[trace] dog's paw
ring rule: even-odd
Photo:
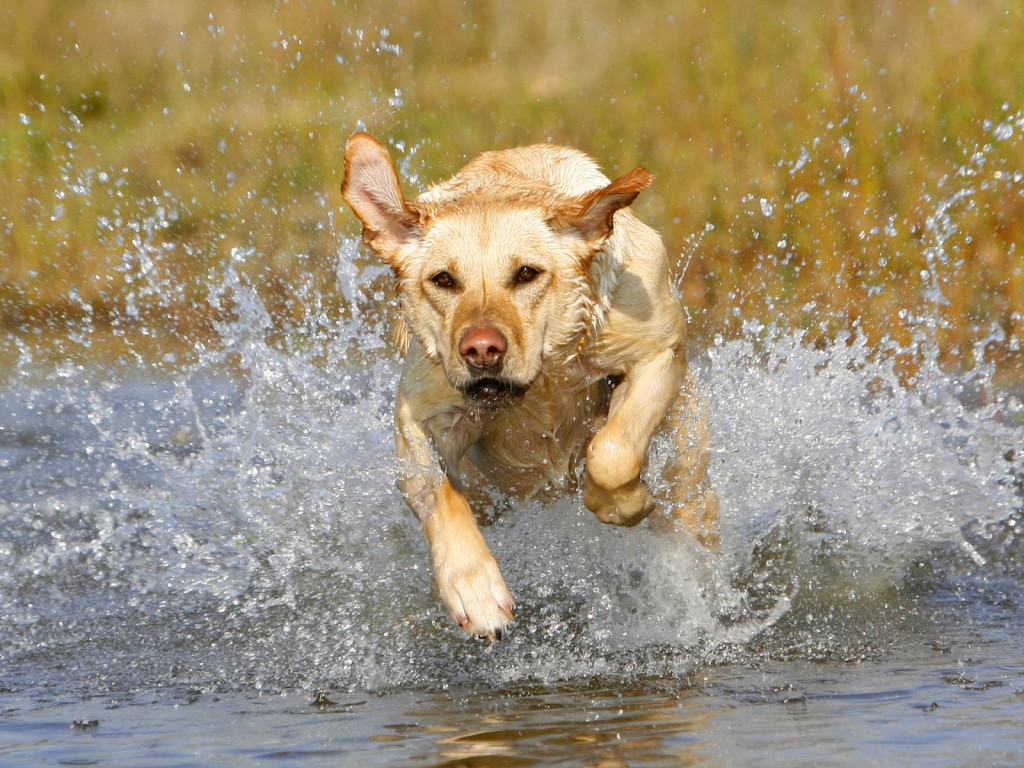
[[[441,596],[453,620],[465,629],[467,633],[475,637],[500,640],[508,628],[514,616],[515,601],[506,585],[496,561],[489,552],[485,555],[477,554],[472,556],[462,553],[444,558],[442,562],[435,561],[436,579]]]
[[[584,481],[583,497],[585,505],[603,523],[627,527],[636,525],[648,516],[654,509],[654,499],[644,484],[638,478],[617,488],[606,488],[597,483],[588,472]]]

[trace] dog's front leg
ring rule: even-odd
[[[678,394],[684,363],[671,348],[638,364],[628,371],[613,393],[607,421],[588,444],[584,488],[584,503],[602,522],[630,527],[640,522],[653,510],[654,500],[640,478],[650,441]]]
[[[506,585],[498,566],[481,533],[469,504],[445,472],[434,446],[444,449],[444,460],[450,472],[456,472],[459,461],[474,438],[471,432],[448,428],[441,434],[432,434],[415,405],[416,399],[407,397],[400,388],[396,417],[398,453],[404,464],[401,488],[409,505],[420,520],[428,542],[436,584],[452,619],[473,636],[500,639],[513,617],[515,602]]]
[[[454,487],[446,476],[438,492],[438,502],[422,524],[429,544],[436,583],[452,618],[470,634],[479,637],[500,639],[512,619],[515,604],[495,560],[481,534],[467,501]]]

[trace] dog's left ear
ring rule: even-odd
[[[420,235],[421,222],[418,215],[404,198],[398,176],[387,149],[374,137],[366,133],[356,133],[347,141],[345,153],[345,177],[342,186],[343,197],[364,224],[363,238],[396,272],[400,271],[399,251],[402,246]]]
[[[595,250],[601,247],[612,232],[614,215],[619,209],[629,206],[641,192],[649,187],[653,180],[652,174],[643,167],[638,167],[629,173],[614,180],[607,186],[584,196],[569,206],[556,210],[548,222],[557,228],[574,230]]]

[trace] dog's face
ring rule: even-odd
[[[407,249],[406,267],[400,271],[403,298],[409,323],[429,356],[440,361],[451,384],[477,401],[485,402],[524,392],[540,372],[543,362],[571,332],[570,311],[564,303],[587,288],[571,243],[551,230],[535,207],[512,208],[482,204],[430,220],[422,227],[420,236]]]
[[[552,194],[489,194],[485,187],[452,203],[406,202],[388,152],[371,136],[356,133],[346,148],[345,199],[364,223],[364,239],[390,265],[398,277],[406,319],[427,355],[441,365],[450,383],[480,408],[496,408],[524,393],[547,364],[566,360],[593,316],[594,297],[589,271],[591,260],[610,235],[615,211],[631,202],[651,178],[642,168],[606,187],[579,198],[552,199]]]

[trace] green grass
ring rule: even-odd
[[[151,0],[36,2],[9,0],[0,11],[0,321],[10,329],[59,328],[85,315],[112,324],[138,324],[201,336],[215,315],[206,301],[233,249],[246,249],[245,268],[282,328],[303,317],[308,294],[345,311],[333,279],[340,237],[359,233],[338,192],[344,140],[360,125],[395,145],[414,178],[409,193],[486,149],[538,141],[564,142],[590,151],[611,174],[643,164],[656,174],[655,186],[636,203],[641,215],[660,230],[686,270],[682,286],[697,337],[733,333],[745,317],[806,329],[815,340],[854,326],[871,340],[908,341],[925,317],[935,321],[943,362],[967,368],[985,356],[1012,377],[1024,370],[1024,119],[1024,3],[843,0],[697,3],[523,0],[513,5],[430,2],[158,2]],[[160,296],[137,295],[141,282],[163,286]],[[996,327],[1007,339],[977,350]],[[939,304],[926,289],[936,280],[944,298]]]

